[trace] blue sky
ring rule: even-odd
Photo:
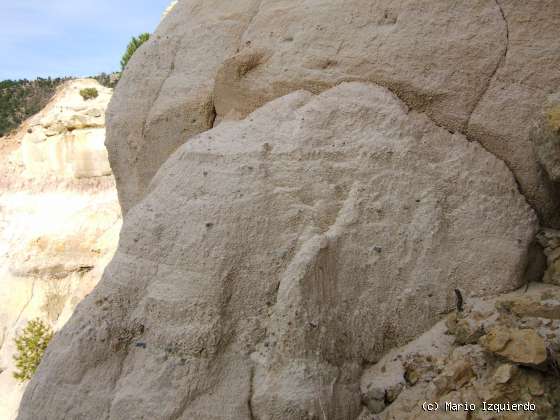
[[[0,80],[25,78],[71,76],[87,76],[119,70],[120,59],[130,38],[143,32],[153,32],[157,26],[163,11],[171,1],[165,0],[0,0]]]

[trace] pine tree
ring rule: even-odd
[[[16,367],[18,370],[14,373],[14,377],[21,382],[30,380],[39,365],[45,351],[53,335],[52,330],[38,318],[29,322],[21,334],[15,340],[16,347],[18,352],[14,357]]]
[[[121,68],[123,72],[126,66],[133,55],[138,48],[144,43],[149,40],[151,34],[147,33],[143,33],[136,37],[132,37],[132,39],[128,45],[126,51],[121,60]]]

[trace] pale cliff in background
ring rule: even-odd
[[[84,178],[110,175],[111,171],[108,160],[107,152],[104,145],[105,137],[105,110],[112,96],[112,89],[101,86],[98,82],[92,79],[79,79],[65,83],[46,108],[27,122],[27,129],[21,141],[21,158],[28,174],[32,176],[39,176],[49,174],[64,177]],[[99,93],[96,97],[86,100],[80,95],[81,90],[88,89],[95,89]]]
[[[44,110],[27,121],[14,135],[0,140],[0,419],[15,419],[21,396],[26,384],[18,384],[13,377],[15,348],[14,337],[26,326],[27,322],[37,317],[43,320],[55,330],[60,329],[71,315],[75,307],[96,285],[116,246],[120,224],[120,210],[104,144],[104,113],[113,90],[105,88],[93,79],[65,81]],[[79,91],[85,88],[98,89],[98,97],[85,101]]]

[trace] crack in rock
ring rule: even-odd
[[[142,125],[141,136],[145,141],[145,134],[150,116],[155,105],[158,101],[161,95],[163,88],[173,73],[175,69],[176,61],[179,50],[182,43],[182,39],[175,43],[173,55],[167,74],[163,79],[152,102],[151,100],[151,104],[150,110],[146,114]]]
[[[466,134],[468,138],[469,129],[471,122],[472,117],[480,104],[486,95],[497,73],[504,63],[509,50],[509,25],[504,11],[499,1],[500,0],[494,0],[504,23],[505,33],[505,40],[504,51],[494,70],[488,78],[485,86],[479,97],[475,103],[469,115],[466,125]]]
[[[256,368],[252,367],[251,366],[249,374],[250,376],[249,381],[250,379],[249,387],[250,385],[247,405],[248,403],[249,419],[251,420],[255,420],[256,418],[254,414],[252,403],[252,400],[254,392],[255,369]]]

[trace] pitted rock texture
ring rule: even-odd
[[[56,418],[252,419],[357,418],[362,410],[360,380],[364,364],[377,362],[383,353],[428,329],[455,305],[453,290],[458,287],[478,296],[510,291],[521,285],[528,248],[535,234],[536,217],[518,190],[508,167],[477,144],[437,126],[425,115],[410,110],[384,87],[361,83],[344,83],[317,96],[301,90],[267,104],[241,121],[227,121],[183,145],[160,169],[143,201],[127,213],[116,255],[96,290],[82,303],[68,325],[55,338],[24,397],[19,419]]]
[[[545,225],[560,225],[560,196],[558,186],[549,180],[538,164],[529,131],[548,93],[560,85],[560,3],[556,0],[479,0],[455,3],[444,0],[360,0],[338,1],[264,0],[220,1],[182,0],[171,12],[147,45],[133,58],[110,105],[107,143],[124,213],[139,201],[157,170],[173,151],[195,134],[205,131],[224,119],[242,118],[268,101],[298,89],[319,93],[344,81],[369,81],[388,87],[412,108],[425,113],[435,122],[451,131],[464,133],[504,161],[514,173],[522,191]]]

